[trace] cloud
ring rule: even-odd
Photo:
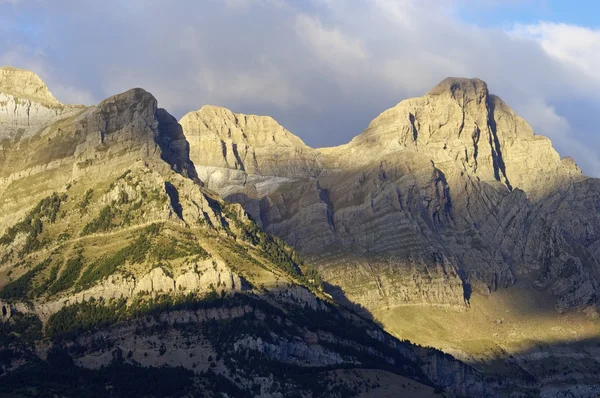
[[[226,71],[203,68],[199,70],[194,81],[200,90],[204,92],[209,102],[222,103],[248,98],[274,106],[286,108],[306,102],[300,92],[291,87],[291,84],[277,66],[263,59],[259,71]]]
[[[585,164],[589,170],[600,170],[600,159],[597,147],[589,146],[583,142],[573,139],[574,132],[570,124],[566,118],[558,115],[555,108],[538,98],[530,101],[523,105],[522,110],[522,116],[532,124],[536,126],[538,134],[544,135],[550,137],[554,146],[558,146],[567,152],[572,154],[577,162],[581,164]]]
[[[88,2],[69,0],[41,1],[0,4],[0,60],[37,71],[61,101],[89,103],[134,87],[143,87],[154,94],[162,106],[178,117],[207,103],[224,106],[241,113],[269,114],[312,146],[329,146],[346,142],[365,128],[373,117],[405,98],[424,94],[447,76],[479,77],[487,81],[491,91],[503,98],[517,113],[528,119],[536,132],[549,135],[562,156],[572,155],[587,174],[600,175],[597,152],[600,141],[595,129],[600,123],[600,114],[595,110],[600,104],[600,79],[595,71],[600,70],[599,31],[570,25],[542,22],[531,25],[515,25],[505,30],[476,25],[461,20],[461,11],[476,4],[470,0],[308,0],[300,2],[277,0],[177,1],[147,0]],[[489,0],[476,7],[520,7],[522,2]]]
[[[358,39],[342,34],[337,28],[325,28],[319,19],[303,14],[299,14],[296,20],[296,32],[301,42],[304,42],[314,53],[321,62],[328,64],[337,71],[343,71],[346,63],[356,61],[364,61],[367,57],[366,50],[362,42]]]
[[[600,76],[597,72],[600,67],[600,30],[599,30],[559,23],[541,22],[534,25],[517,25],[512,32],[514,35],[531,38],[540,44],[541,48],[549,55],[557,60],[571,65],[583,72],[590,78],[600,81]]]

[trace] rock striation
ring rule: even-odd
[[[87,111],[75,121],[75,131],[80,131],[85,136],[85,141],[78,146],[74,155],[79,158],[84,166],[96,163],[105,156],[111,156],[116,153],[123,154],[123,162],[135,161],[142,159],[157,161],[156,157],[166,161],[177,171],[193,178],[197,176],[189,157],[189,147],[176,120],[163,109],[158,108],[156,99],[149,93],[142,89],[136,88],[104,100],[97,106]],[[106,151],[97,151],[106,147]]]
[[[209,187],[249,187],[248,198],[254,195],[254,211],[267,230],[284,229],[289,215],[306,207],[316,208],[315,225],[326,225],[321,237],[341,249],[335,225],[335,198],[318,179],[324,171],[325,155],[310,148],[270,118],[236,115],[221,108],[204,107],[186,126],[206,120],[196,131],[196,154],[207,153],[205,165],[196,171],[182,126],[145,90],[137,88],[111,97],[92,107],[75,107],[59,104],[35,74],[3,67],[0,94],[7,99],[0,123],[0,317],[2,359],[2,392],[18,393],[38,389],[53,394],[72,395],[67,385],[57,387],[39,374],[63,376],[81,374],[111,378],[98,394],[124,395],[119,379],[130,370],[143,375],[166,372],[189,382],[189,391],[175,395],[213,395],[224,386],[231,396],[256,395],[259,389],[264,396],[308,396],[339,395],[329,382],[326,373],[353,367],[360,383],[362,372],[374,368],[398,378],[407,377],[429,389],[432,385],[452,396],[495,396],[498,385],[485,379],[479,371],[435,349],[421,348],[386,334],[379,326],[338,305],[324,292],[315,269],[299,260],[294,249],[260,230],[241,205],[228,203],[203,184],[202,178]],[[420,275],[409,278],[434,301],[461,288],[456,266],[443,253],[411,257],[420,269]],[[275,195],[285,184],[301,180],[308,184],[304,202],[292,205],[293,197],[266,207],[262,195]],[[412,296],[410,289],[401,290],[392,265],[386,269],[393,274],[387,279],[369,262],[362,269],[372,275],[379,289],[398,295],[400,301]],[[298,229],[297,242],[304,242],[311,227],[305,224]],[[127,376],[124,385],[147,389],[144,382]],[[170,393],[174,387],[170,381],[152,380]],[[448,286],[441,294],[432,288],[432,279]],[[375,387],[364,383],[359,392],[370,393]],[[379,239],[373,233],[355,246]],[[321,242],[307,241],[306,248],[318,248]],[[169,395],[153,390],[144,395]],[[378,242],[383,247],[390,246],[390,240]]]
[[[315,150],[304,144],[301,139],[292,134],[270,117],[236,114],[224,108],[212,106],[204,106],[199,111],[188,113],[180,121],[188,141],[195,152],[192,157],[200,160],[201,167],[197,168],[201,179],[214,187],[225,187],[233,183],[243,186],[248,175],[260,180],[270,180],[262,177],[301,178],[318,174],[321,169],[320,159],[321,155]]]
[[[404,305],[435,305],[467,308],[472,290],[487,294],[499,288],[511,286],[519,276],[532,278],[534,285],[554,295],[556,311],[565,311],[599,305],[598,234],[600,224],[592,197],[598,196],[598,180],[585,177],[572,159],[560,157],[546,137],[538,135],[479,79],[447,78],[422,97],[405,100],[376,117],[364,131],[347,144],[318,150],[318,166],[305,173],[290,173],[287,167],[277,170],[272,162],[265,161],[270,177],[264,178],[262,158],[256,156],[256,165],[246,169],[227,162],[225,154],[214,151],[214,146],[202,146],[200,141],[217,135],[210,126],[225,126],[241,117],[229,112],[194,112],[181,119],[185,134],[190,137],[191,157],[197,168],[220,166],[236,172],[236,179],[207,180],[208,186],[230,199],[239,202],[269,232],[282,238],[318,265],[334,296],[368,310]],[[264,145],[265,127],[247,124],[242,134],[229,134],[227,128],[216,129],[228,137],[228,146],[243,145],[245,152],[253,152],[253,145]],[[270,147],[274,157],[281,152],[277,145]],[[275,131],[282,131],[278,124],[268,124]]]

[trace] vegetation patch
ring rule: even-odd
[[[57,264],[51,268],[48,277],[38,286],[34,289],[34,294],[36,297],[42,295],[47,292],[50,286],[56,281],[60,267],[60,264]]]
[[[84,259],[80,251],[77,256],[66,261],[64,269],[55,283],[52,284],[47,292],[51,295],[55,294],[59,292],[73,287],[79,276],[84,265]]]
[[[28,314],[14,313],[9,320],[0,323],[0,346],[5,348],[10,346],[31,347],[36,341],[41,340],[43,336],[42,331],[42,322],[35,314]]]
[[[104,232],[109,230],[115,226],[113,223],[114,218],[119,214],[119,210],[109,204],[102,209],[97,217],[84,226],[82,231],[82,235],[87,235],[98,232]]]
[[[170,260],[190,256],[199,256],[198,259],[206,259],[210,257],[208,253],[197,241],[185,240],[179,240],[172,237],[160,239],[153,243],[149,258],[158,261]]]
[[[72,339],[85,332],[97,328],[107,327],[126,319],[127,311],[126,301],[121,299],[106,305],[102,302],[92,301],[79,303],[63,307],[62,309],[50,316],[46,325],[46,335],[53,340],[57,340]]]
[[[106,256],[97,261],[84,271],[78,283],[78,289],[81,290],[90,287],[96,282],[114,273],[117,269],[128,261],[132,264],[141,263],[145,261],[146,257],[152,246],[152,239],[160,233],[161,228],[160,224],[153,224],[139,231],[139,236],[132,242],[112,255]]]
[[[113,361],[108,365],[96,370],[76,366],[66,349],[55,348],[49,353],[46,361],[36,360],[19,368],[11,373],[9,377],[0,384],[0,396],[21,396],[72,397],[83,396],[93,398],[108,397],[171,397],[192,396],[194,389],[194,375],[192,371],[179,367],[144,367],[132,365],[125,362],[120,351],[115,351]]]
[[[306,264],[301,260],[294,249],[289,246],[282,240],[276,237],[271,236],[263,232],[256,223],[251,220],[244,222],[240,220],[231,205],[227,205],[222,209],[228,219],[232,220],[237,228],[241,231],[243,240],[250,243],[258,248],[262,254],[280,269],[292,277],[314,288],[320,289],[322,282],[320,275],[314,266]]]
[[[93,196],[93,191],[92,189],[88,189],[85,193],[83,198],[82,199],[76,206],[82,213],[86,211],[88,206],[90,203]]]
[[[27,235],[25,246],[20,254],[21,256],[39,249],[45,245],[46,241],[41,241],[37,238],[42,234],[44,227],[44,223],[55,223],[61,205],[67,198],[66,194],[60,195],[54,192],[52,195],[41,200],[35,208],[29,212],[23,220],[8,229],[4,235],[0,239],[0,245],[7,245],[11,244],[19,233],[23,233]]]
[[[4,286],[0,292],[0,298],[10,301],[14,300],[23,301],[30,297],[34,278],[45,268],[51,263],[51,259],[49,258],[40,263],[17,279]]]
[[[246,294],[237,294],[230,297],[220,296],[213,290],[200,297],[193,294],[171,296],[167,294],[154,297],[137,297],[134,302],[128,305],[125,299],[113,300],[109,302],[91,299],[90,301],[73,304],[65,307],[50,316],[46,325],[46,336],[55,341],[71,340],[84,333],[113,325],[119,322],[151,315],[157,315],[164,312],[182,310],[196,311],[200,309],[215,308],[229,308],[251,304],[256,307],[272,312],[278,310],[265,302]]]

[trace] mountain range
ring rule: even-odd
[[[375,396],[594,396],[600,392],[599,309],[600,253],[599,180],[585,177],[572,159],[560,157],[548,139],[537,134],[479,79],[447,78],[421,98],[407,99],[380,114],[353,141],[339,147],[312,149],[270,117],[240,114],[209,105],[176,120],[144,89],[133,89],[90,107],[60,104],[36,74],[10,67],[0,68],[0,276],[2,365],[0,394],[20,397],[45,392],[62,396],[195,396]]]

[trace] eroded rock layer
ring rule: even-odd
[[[269,118],[202,111],[185,116],[182,121],[186,136],[191,137],[191,156],[197,168],[227,176],[235,170],[235,177],[207,183],[230,200],[239,202],[269,232],[281,237],[318,264],[333,293],[368,310],[399,305],[434,305],[464,307],[472,290],[487,294],[499,288],[512,285],[519,275],[534,275],[535,285],[552,293],[558,312],[598,305],[599,292],[598,237],[600,222],[594,198],[599,196],[598,180],[586,178],[570,158],[561,159],[547,138],[538,135],[499,98],[490,94],[485,83],[477,79],[448,78],[422,97],[405,100],[375,118],[364,132],[345,145],[318,150],[316,166],[309,169],[295,168],[295,172],[268,160],[280,153],[280,144],[264,145],[265,128],[272,128],[273,135],[283,130]],[[255,158],[253,167],[245,169],[227,163],[226,150],[220,153],[202,142],[220,134],[226,134],[229,148],[242,144],[247,152],[271,150],[271,154]],[[247,118],[256,122],[244,125],[243,134],[230,134],[228,128],[214,128]],[[313,153],[302,145],[302,154]],[[260,171],[264,163],[269,173]]]
[[[491,396],[514,381],[486,380],[479,371],[435,349],[419,347],[385,333],[378,325],[338,305],[322,288],[320,276],[313,267],[299,259],[294,249],[260,229],[239,204],[228,203],[204,186],[198,174],[211,184],[226,181],[214,177],[215,169],[257,173],[256,192],[273,192],[272,174],[283,168],[281,182],[319,174],[322,156],[271,120],[254,117],[240,118],[225,110],[208,108],[204,111],[216,120],[206,128],[217,153],[209,167],[198,173],[190,157],[190,148],[180,124],[144,89],[133,89],[106,99],[94,107],[71,107],[57,103],[37,75],[4,67],[0,76],[0,96],[15,99],[5,110],[19,104],[9,119],[0,119],[0,306],[1,396],[21,396],[39,392],[59,396],[93,395],[130,396],[288,396],[385,396],[385,390],[371,373],[380,372],[401,395],[408,384],[430,396],[436,388],[452,396]],[[441,255],[432,259],[452,280],[458,278],[451,263]],[[432,300],[437,299],[425,276],[414,283],[428,290]],[[396,280],[379,278],[378,284],[391,291]],[[328,197],[324,190],[317,198],[317,205]],[[270,148],[281,150],[285,158],[273,153]],[[43,109],[32,119],[31,109]],[[537,384],[526,388],[537,392]],[[333,215],[327,204],[323,210]]]

